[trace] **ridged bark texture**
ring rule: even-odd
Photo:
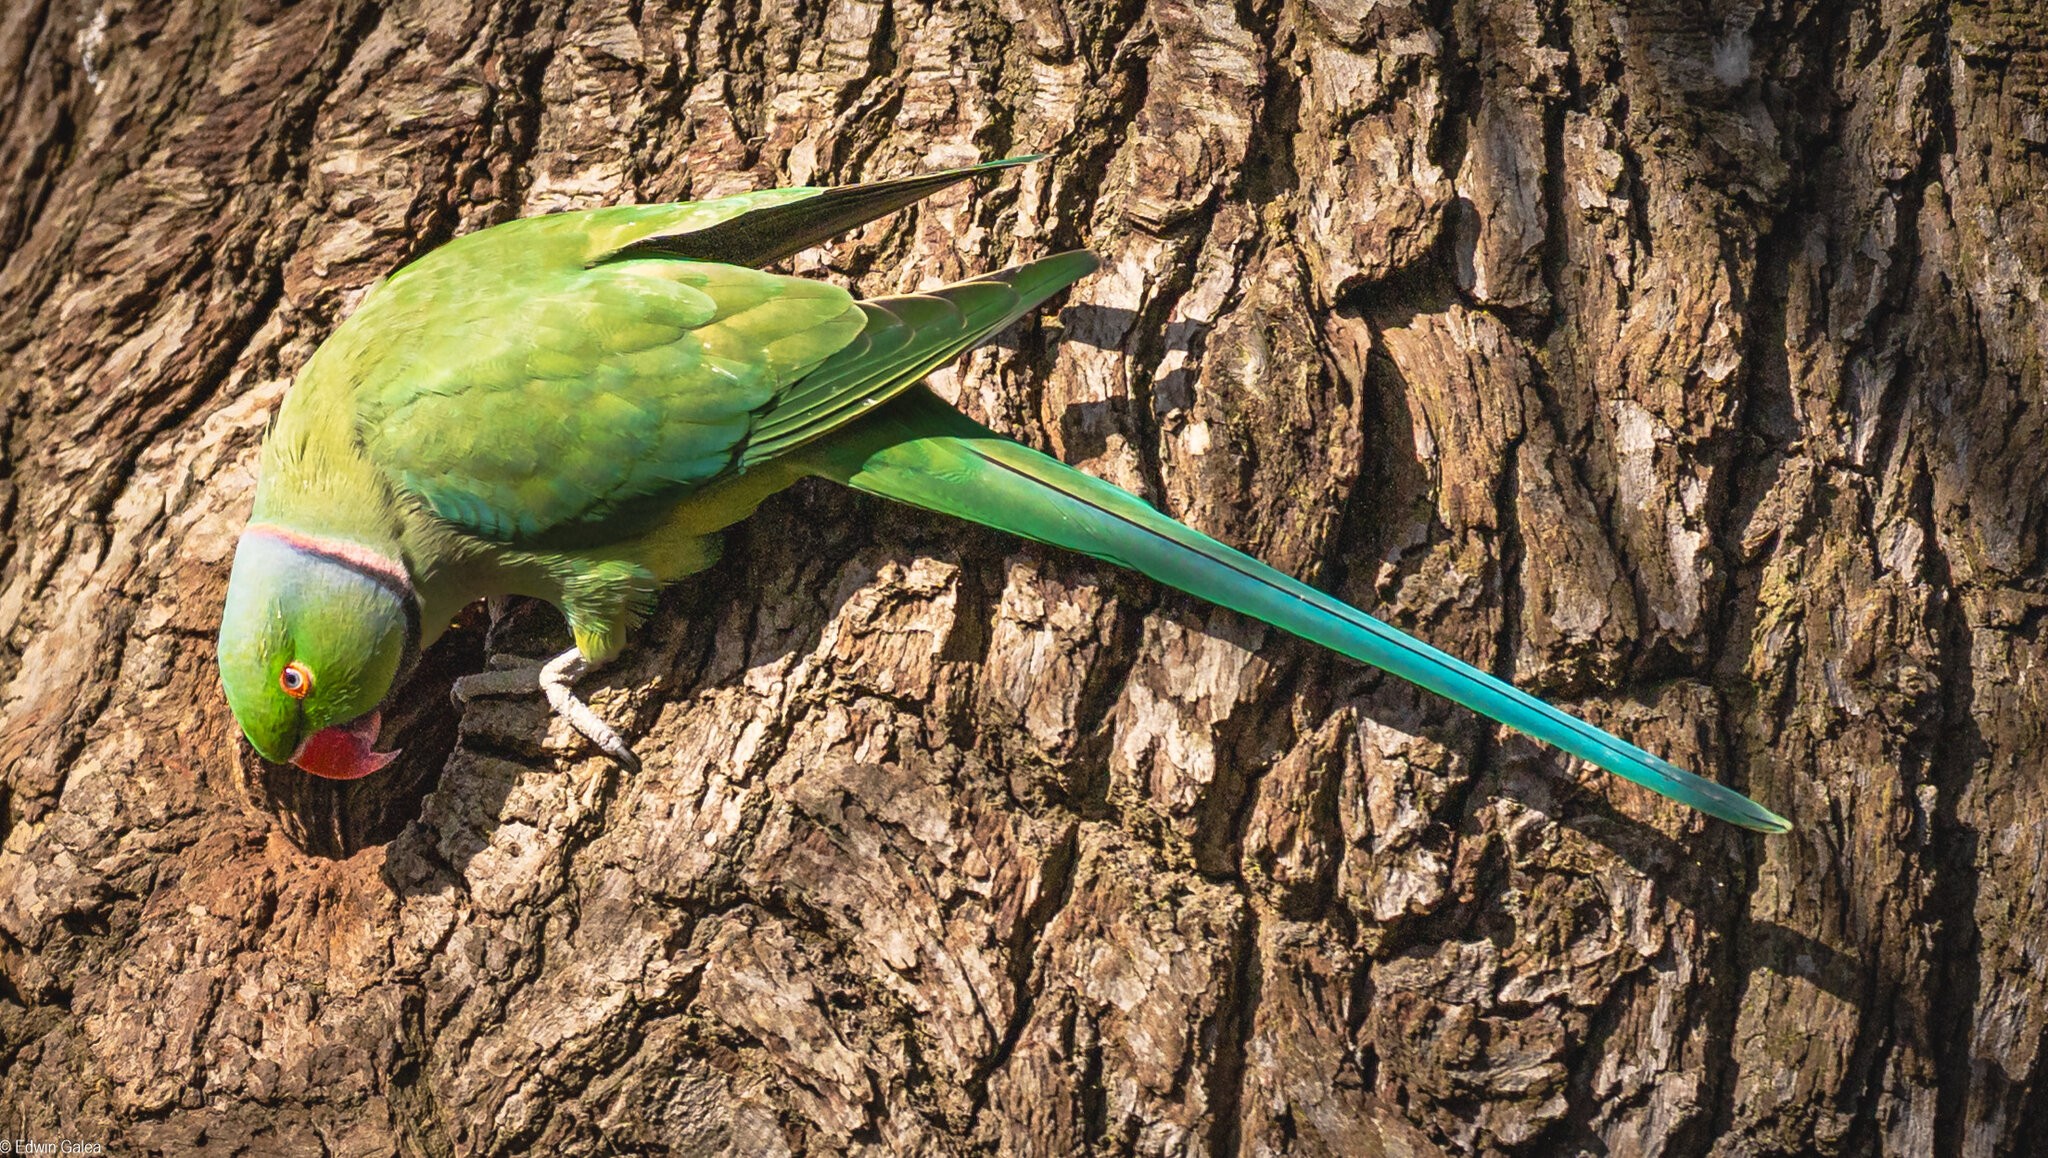
[[[943,0],[420,0],[407,4],[12,0],[0,30],[0,1133],[152,1153],[519,1154],[2022,1155],[2048,1137],[2048,776],[2047,310],[2048,12],[2032,0]],[[296,369],[378,275],[458,233],[545,210],[891,176],[1035,150],[1049,161],[930,201],[793,263],[871,293],[905,290],[1080,244],[1108,262],[1055,308],[935,379],[972,414],[1794,817],[1795,833],[1767,840],[1712,824],[1363,668],[1107,568],[816,484],[773,499],[591,689],[647,761],[624,776],[527,699],[449,707],[445,684],[492,652],[545,655],[566,639],[547,608],[466,618],[404,697],[401,766],[350,787],[261,766],[239,741],[213,675],[213,632],[263,426]]]

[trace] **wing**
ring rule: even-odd
[[[610,541],[639,532],[688,492],[736,468],[740,451],[757,418],[791,385],[859,335],[868,318],[844,289],[734,266],[667,259],[641,259],[500,279],[487,270],[426,269],[402,285],[395,279],[336,336],[355,349],[357,430],[366,452],[396,485],[441,518],[483,538],[509,544],[556,547]]]
[[[839,288],[738,267],[765,264],[978,174],[1037,159],[1020,157],[944,172],[850,187],[774,189],[697,203],[616,207],[518,220],[458,238],[397,272],[375,290],[321,351],[353,386],[358,432],[367,451],[395,483],[440,517],[484,538],[523,545],[575,546],[632,534],[688,492],[736,466],[736,453],[758,420],[768,419],[773,440],[749,461],[797,444],[858,412],[835,404],[865,392],[887,396],[944,361],[1015,317],[1006,294],[975,281],[952,302],[948,291],[858,306]],[[775,417],[782,391],[867,331],[863,354],[789,397],[794,412]]]
[[[392,317],[358,388],[357,425],[365,449],[398,488],[450,523],[495,542],[561,549],[614,541],[641,533],[698,487],[792,451],[864,415],[1098,266],[1092,254],[1072,251],[925,293],[859,302],[828,284],[722,265],[670,259],[626,260],[559,275],[540,284],[443,285],[427,319],[401,324],[411,291],[387,296],[374,313]]]

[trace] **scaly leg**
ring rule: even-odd
[[[525,694],[536,690],[543,691],[554,711],[574,728],[629,771],[638,772],[641,765],[629,745],[584,702],[573,693],[573,684],[591,669],[577,648],[573,647],[543,664],[532,664],[508,657],[492,656],[490,660],[495,670],[465,676],[456,680],[450,691],[459,706],[478,696]]]

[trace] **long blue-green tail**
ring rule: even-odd
[[[1708,781],[1582,721],[1158,512],[1133,495],[985,429],[919,386],[852,426],[805,449],[806,466],[812,472],[879,496],[938,511],[1125,566],[1208,601],[1244,613],[1363,662],[1370,663],[1698,810],[1756,831],[1787,832],[1790,822],[1724,786]]]

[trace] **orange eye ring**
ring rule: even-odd
[[[279,686],[284,693],[294,698],[303,699],[313,687],[313,676],[310,670],[295,660],[286,664],[279,674]]]

